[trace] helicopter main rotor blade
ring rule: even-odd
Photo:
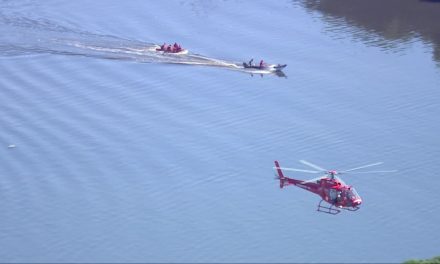
[[[319,171],[322,172],[324,172],[329,171],[325,169],[309,162],[304,160],[300,160],[299,162],[300,162]]]
[[[352,171],[365,168],[374,166],[379,165],[384,163],[382,162],[378,162],[376,163],[369,164],[367,165],[362,165],[364,166],[357,167],[350,169],[342,171],[339,171],[343,173]]]
[[[321,171],[317,171],[307,170],[302,169],[290,168],[281,167],[279,168],[285,171],[293,171],[298,172],[313,173],[322,173]],[[277,167],[272,167],[275,169],[277,169]]]
[[[388,173],[397,172],[397,170],[386,170],[382,171],[373,171],[357,172],[350,172],[350,174],[362,174],[366,173],[364,174],[369,173]]]

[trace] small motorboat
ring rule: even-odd
[[[261,70],[274,71],[280,71],[288,65],[286,64],[263,64],[262,66],[258,65],[252,65],[245,62],[243,62],[243,66],[244,68]]]
[[[180,45],[168,45],[164,44],[164,45],[155,47],[155,51],[156,51],[168,54],[174,54],[179,55],[188,54],[188,50],[186,49],[181,48]]]

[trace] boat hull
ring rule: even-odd
[[[165,49],[165,51],[160,49],[160,46],[154,46],[156,47],[152,47],[147,50],[152,51],[163,53],[162,54],[180,55],[184,55],[189,53],[190,52],[186,49],[182,49],[181,51],[177,52],[166,51]]]
[[[280,71],[288,65],[286,64],[282,64],[284,65],[278,64],[274,64],[264,65],[261,67],[258,65],[250,65],[244,62],[243,65],[244,68],[249,69],[261,70],[274,71]]]

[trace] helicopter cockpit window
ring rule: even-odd
[[[347,192],[347,198],[349,198],[351,200],[359,199],[360,197],[354,188],[350,188]]]

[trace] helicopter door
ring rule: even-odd
[[[342,192],[339,190],[334,189],[330,189],[329,192],[329,197],[331,202],[336,203],[341,202],[342,198]]]
[[[337,190],[335,189],[330,189],[329,191],[329,195],[330,201],[335,202],[337,198]]]

